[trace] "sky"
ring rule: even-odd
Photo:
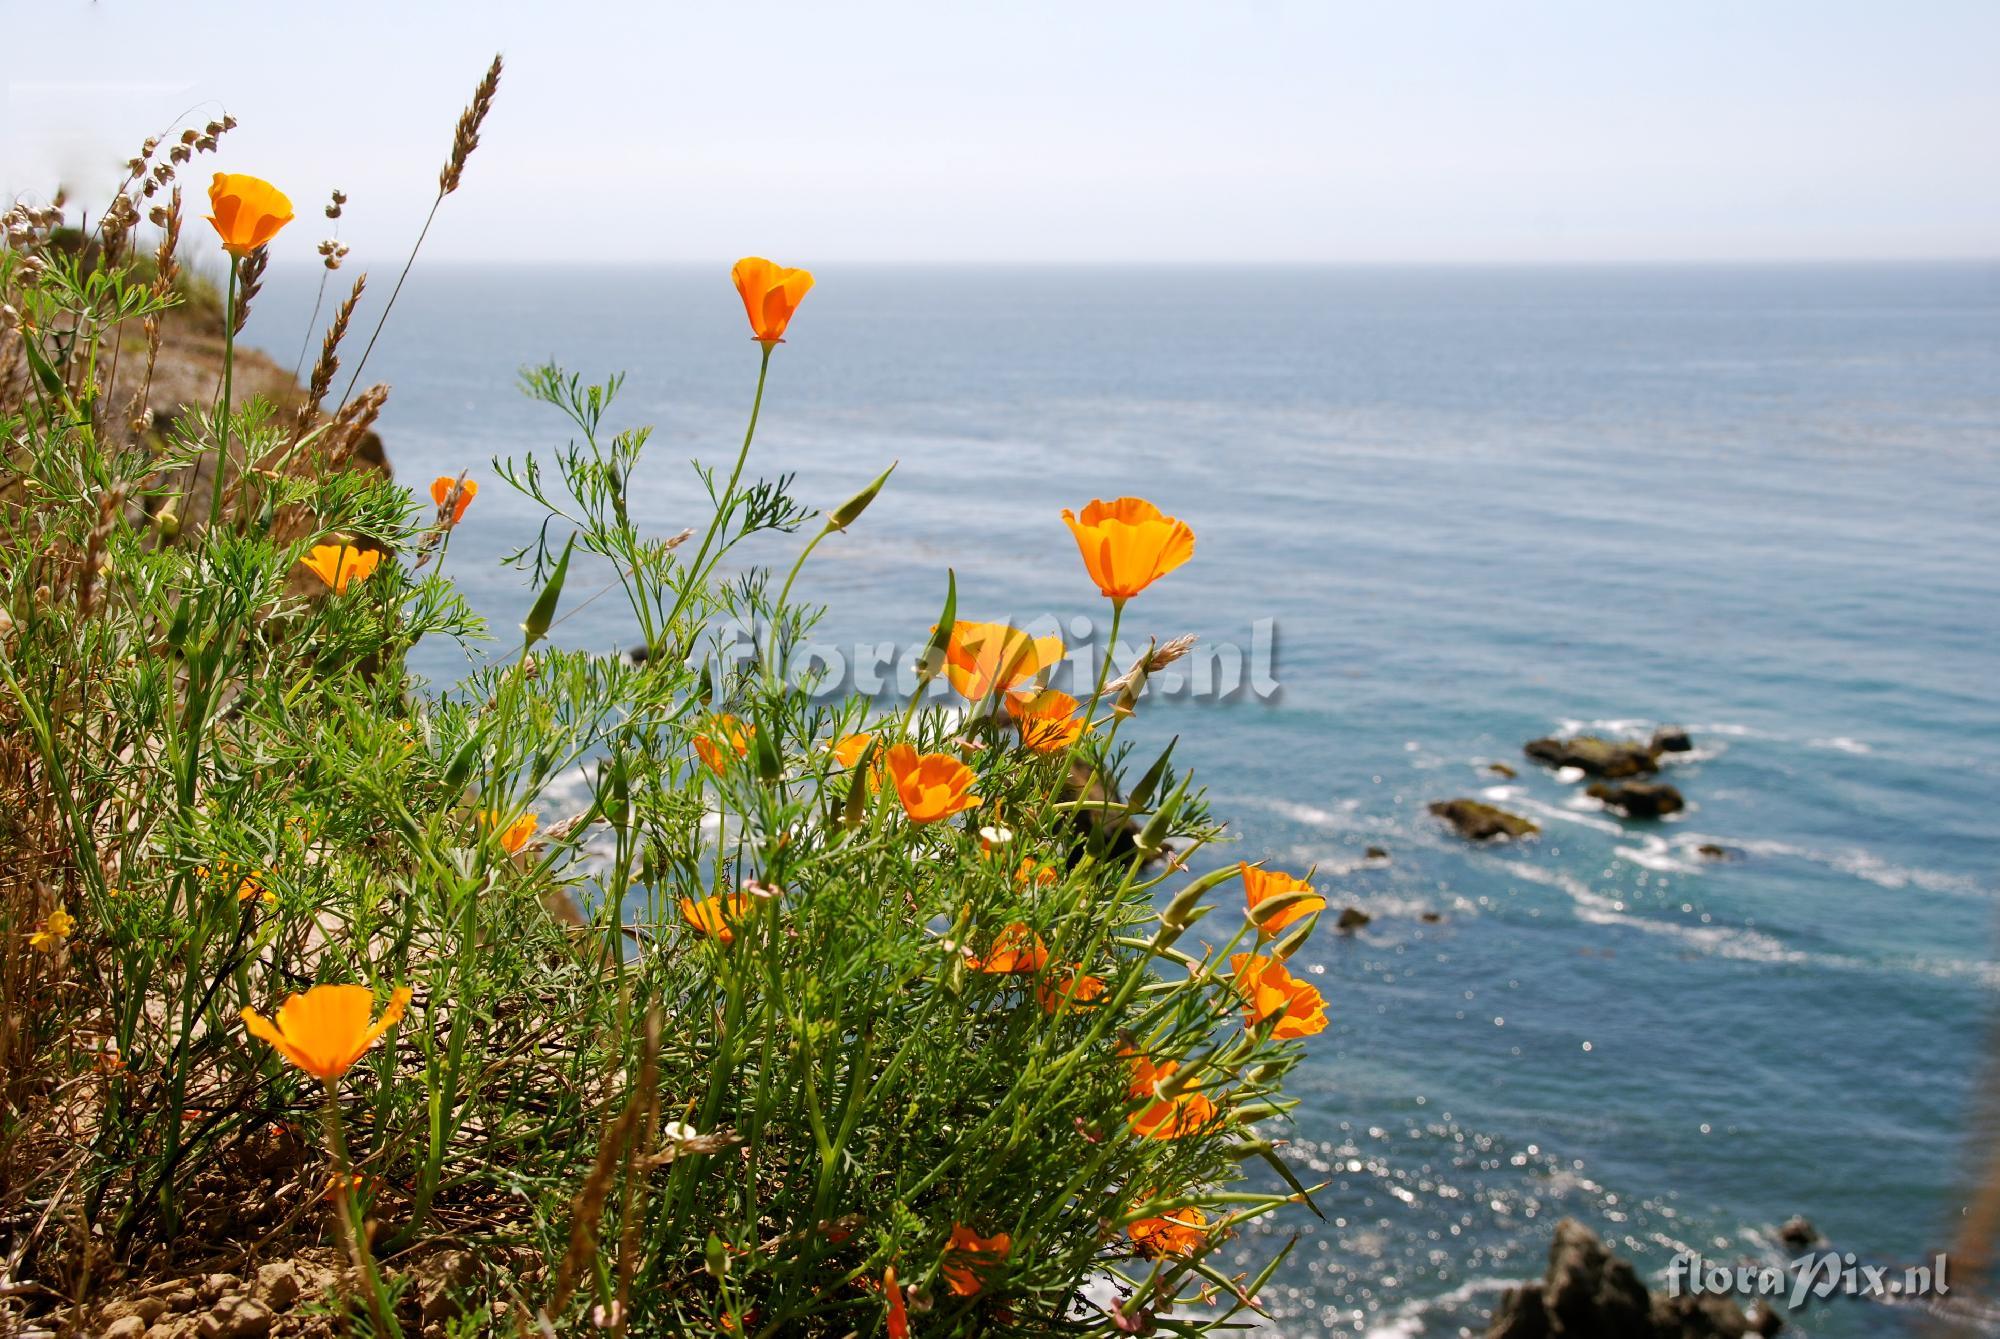
[[[305,257],[330,230],[319,209],[334,186],[351,196],[339,233],[364,265],[405,251],[431,201],[457,113],[496,50],[508,61],[500,96],[466,176],[425,246],[431,260],[696,261],[756,253],[817,263],[1562,263],[1990,257],[2000,253],[2000,5],[1988,0],[1541,1],[1071,0],[790,3],[299,3],[0,0],[0,197],[45,198],[58,178],[82,198],[102,197],[145,135],[228,111],[240,120],[213,166],[263,176],[291,194],[302,221],[280,239]]]

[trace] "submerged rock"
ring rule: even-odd
[[[1420,920],[1427,924],[1435,924],[1440,923],[1443,919],[1442,914],[1436,911],[1426,910],[1420,914]]]
[[[1696,847],[1697,854],[1705,858],[1716,860],[1728,860],[1737,858],[1739,853],[1727,847],[1712,843],[1704,843]]]
[[[1388,862],[1391,858],[1389,851],[1379,846],[1370,845],[1364,850],[1364,859],[1371,861]]]
[[[1778,1229],[1778,1237],[1785,1245],[1798,1249],[1810,1247],[1821,1239],[1821,1235],[1815,1226],[1807,1219],[1802,1216],[1795,1215]]]
[[[1518,838],[1540,832],[1538,825],[1523,817],[1470,798],[1459,798],[1430,804],[1429,812],[1446,820],[1463,836],[1473,840],[1483,841],[1499,838]]]
[[[1611,779],[1655,773],[1658,769],[1658,762],[1651,748],[1639,742],[1586,735],[1564,739],[1552,737],[1533,740],[1524,745],[1526,755],[1553,767],[1574,767],[1588,774]]]
[[[1619,783],[1592,783],[1585,793],[1634,818],[1657,818],[1683,810],[1686,805],[1681,794],[1674,786],[1665,783],[1632,781]]]
[[[1357,908],[1350,906],[1343,908],[1336,923],[1336,931],[1350,933],[1359,928],[1368,925],[1372,920],[1371,916]]]
[[[1592,1230],[1567,1217],[1557,1224],[1543,1281],[1504,1291],[1494,1310],[1485,1339],[1699,1339],[1740,1339],[1749,1333],[1775,1334],[1776,1313],[1763,1312],[1764,1329],[1754,1330],[1738,1304],[1727,1297],[1682,1295],[1653,1298],[1631,1264],[1610,1252]]]
[[[1685,729],[1675,725],[1662,725],[1654,731],[1651,741],[1651,748],[1654,753],[1683,753],[1692,751],[1693,747],[1691,740]]]

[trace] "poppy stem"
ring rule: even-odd
[[[1093,718],[1095,709],[1099,703],[1108,679],[1112,662],[1115,657],[1117,636],[1121,625],[1125,599],[1113,599],[1113,615],[1096,682],[1092,695],[1082,714],[1082,718],[1087,724]]]
[[[225,345],[222,388],[218,416],[219,439],[212,474],[211,504],[208,523],[211,530],[220,518],[223,494],[223,483],[228,461],[229,424],[233,398],[233,346],[236,323],[236,299],[238,276],[238,258],[231,252],[224,314]]]
[[[780,679],[778,661],[782,614],[796,577],[818,544],[837,528],[829,521],[803,548],[787,575],[771,613],[772,624],[767,664],[769,682],[775,689]]]
[[[354,1197],[354,1177],[344,1135],[338,1100],[338,1079],[326,1080],[325,1126],[328,1150],[335,1167],[334,1197],[338,1222],[367,1295],[366,1299],[375,1334],[399,1339],[402,1331],[383,1299],[380,1281]]]
[[[690,565],[690,572],[698,576],[709,551],[733,506],[735,489],[741,475],[757,427],[773,346],[764,342],[753,406],[745,437],[733,469],[701,545]],[[691,580],[685,587],[665,625],[670,628],[696,583]]]

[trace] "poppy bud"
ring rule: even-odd
[[[830,529],[843,530],[861,515],[872,502],[896,467],[897,461],[893,464],[863,490],[833,512],[827,524]]]
[[[929,683],[943,668],[946,662],[946,653],[956,621],[956,596],[955,571],[948,568],[948,592],[943,611],[934,629],[932,637],[918,661],[919,687]]]
[[[550,626],[566,579],[567,570],[576,537],[572,535],[566,543],[565,548],[549,580],[533,605],[527,619],[522,625],[526,640],[523,651],[545,637]]]
[[[775,732],[768,728],[759,728],[753,732],[751,744],[756,756],[756,766],[759,779],[767,784],[775,784],[782,777],[782,761],[775,740]]]
[[[1248,913],[1250,920],[1261,929],[1283,912],[1303,902],[1314,901],[1324,907],[1324,901],[1311,886],[1302,886],[1285,893],[1266,898],[1250,907]]]
[[[854,765],[848,793],[843,807],[842,822],[845,827],[851,829],[858,828],[862,824],[870,791],[870,781],[874,757],[879,742],[871,738]]]
[[[1317,916],[1316,912],[1299,923],[1299,926],[1271,947],[1270,956],[1282,960],[1287,959],[1306,941],[1316,924]]]
[[[1191,779],[1191,775],[1182,779],[1181,784],[1176,789],[1150,818],[1135,841],[1135,845],[1141,854],[1149,858],[1163,847],[1173,819],[1181,803]]]

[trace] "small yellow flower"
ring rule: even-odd
[[[71,935],[76,921],[64,908],[56,907],[41,923],[37,930],[29,936],[30,947],[41,952],[53,952]]]

